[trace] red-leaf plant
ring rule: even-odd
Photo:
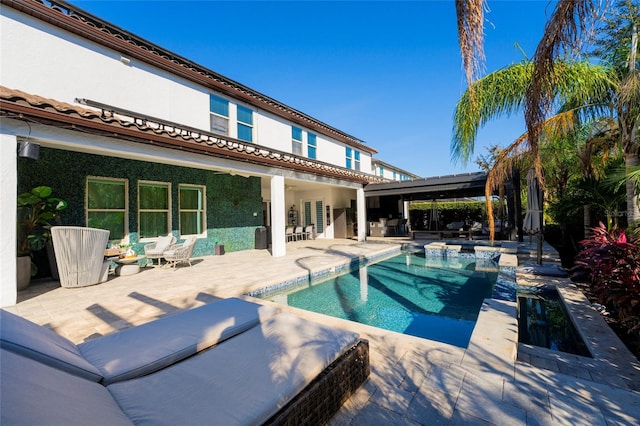
[[[582,276],[587,278],[600,302],[617,315],[619,320],[627,326],[629,330],[635,333],[640,333],[640,240],[626,235],[625,230],[615,229],[609,232],[602,222],[594,229],[591,237],[581,241],[582,250],[578,253],[573,271],[575,276]]]

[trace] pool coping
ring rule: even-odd
[[[547,243],[543,244],[543,265],[537,265],[533,260],[536,254],[529,245],[516,242],[502,242],[493,246],[482,245],[475,246],[476,256],[499,256],[500,274],[496,288],[500,284],[501,276],[506,276],[508,286],[512,277],[517,289],[530,288],[556,289],[569,317],[591,354],[591,358],[524,344],[518,342],[518,321],[517,302],[504,301],[494,293],[494,298],[485,300],[463,362],[474,364],[474,368],[499,374],[508,377],[515,371],[515,362],[521,362],[540,368],[628,390],[640,391],[640,363],[608,325],[604,319],[562,269],[557,251]],[[448,254],[450,249],[459,249],[457,245],[449,246],[445,243],[436,242],[425,246],[434,249],[444,250]]]
[[[278,291],[289,287],[293,288],[300,284],[318,281],[334,274],[339,274],[368,263],[381,260],[385,258],[392,257],[400,253],[402,249],[401,245],[395,246],[384,247],[370,255],[356,255],[340,261],[335,261],[321,267],[310,269],[305,272],[296,273],[284,280],[278,280],[276,282],[257,284],[248,289],[243,292],[243,296],[255,297],[259,298],[262,295]]]

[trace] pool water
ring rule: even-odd
[[[591,357],[590,353],[564,308],[557,291],[553,290],[547,290],[537,293],[526,293],[518,295],[518,304],[519,342],[563,352],[587,357]]]
[[[483,299],[491,297],[498,273],[498,266],[487,268],[485,261],[477,271],[475,258],[461,258],[447,259],[427,257],[420,253],[404,253],[395,257],[362,267],[357,270],[316,283],[306,284],[304,288],[262,295],[260,297],[291,306],[414,336],[442,342],[466,348],[477,319]]]

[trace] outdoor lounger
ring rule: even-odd
[[[203,424],[325,423],[369,375],[368,344],[354,333],[328,327],[240,299],[226,299],[221,301],[88,342],[78,346],[48,330],[2,310],[0,422],[4,424]],[[199,324],[201,312],[207,312],[213,325],[209,328]],[[186,339],[170,339],[165,347],[162,343],[173,332]],[[222,311],[231,312],[232,304],[243,314],[230,313],[224,321]],[[191,319],[195,323],[193,332],[187,329]],[[182,353],[174,357],[167,354],[172,351]],[[199,345],[211,347],[202,351]]]

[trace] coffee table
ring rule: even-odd
[[[114,260],[118,265],[115,270],[115,274],[118,276],[125,276],[132,275],[136,274],[140,272],[140,265],[137,263],[141,260],[145,259],[145,256],[135,256],[137,257],[123,258],[119,258]]]

